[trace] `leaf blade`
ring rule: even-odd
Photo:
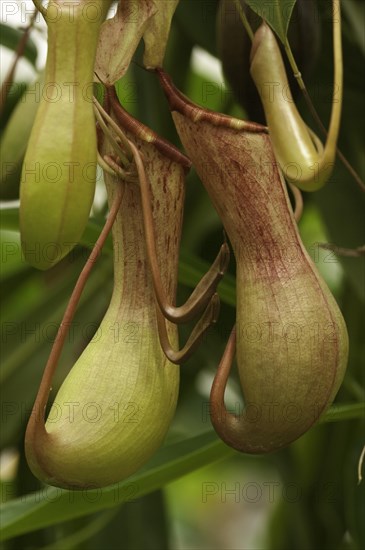
[[[0,23],[0,44],[11,50],[15,51],[23,35],[23,32],[19,30],[9,26],[3,23]],[[28,39],[25,48],[23,56],[25,58],[35,67],[38,55],[38,51],[34,42],[30,39]]]
[[[220,441],[212,430],[198,436],[162,448],[147,466],[138,473],[121,483],[102,489],[91,489],[87,491],[68,491],[47,486],[41,491],[10,501],[1,507],[2,521],[2,539],[4,540],[78,517],[91,514],[101,510],[114,507],[142,496],[156,490],[175,479],[187,474],[196,469],[211,463],[231,456],[235,452]]]
[[[285,44],[287,40],[287,34],[290,21],[296,0],[270,0],[263,2],[255,0],[246,0],[246,2],[252,10],[265,20],[269,24],[279,37],[283,44]]]

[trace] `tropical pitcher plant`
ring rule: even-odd
[[[236,318],[212,383],[209,411],[214,430],[226,444],[243,453],[269,453],[291,444],[314,426],[334,400],[344,376],[348,358],[348,335],[342,313],[303,245],[297,225],[302,209],[301,191],[315,192],[327,183],[334,166],[342,105],[342,63],[340,1],[333,0],[334,101],[328,130],[322,141],[301,117],[295,105],[283,57],[285,49],[299,87],[305,86],[286,37],[289,21],[266,17],[254,2],[220,2],[220,10],[237,9],[240,33],[251,41],[248,64],[263,121],[249,121],[204,109],[182,94],[164,69],[165,49],[178,0],[119,0],[115,14],[107,16],[114,0],[51,0],[45,5],[39,0],[33,0],[48,26],[48,55],[42,86],[54,85],[54,93],[61,91],[61,101],[43,98],[36,112],[22,166],[20,197],[20,228],[24,256],[31,265],[44,271],[53,267],[78,243],[90,216],[98,170],[102,170],[109,206],[105,225],[75,285],[51,351],[28,424],[25,439],[26,460],[35,476],[49,484],[65,488],[103,487],[121,481],[139,470],[163,443],[175,412],[179,391],[180,366],[205,342],[205,334],[219,319],[220,302],[217,287],[227,271],[231,252],[236,262]],[[225,231],[214,261],[184,304],[176,304],[180,245],[187,173],[193,165],[221,220]],[[84,286],[109,232],[113,232],[114,282],[112,298],[100,325],[100,339],[89,343],[66,376],[51,406],[47,407],[57,365]],[[181,144],[181,150],[128,113],[119,98],[115,84],[123,78],[142,39],[144,43],[143,70],[148,70],[164,91]],[[225,391],[235,357],[244,403],[242,414],[231,414],[225,404]],[[97,403],[98,423],[90,422],[82,406],[71,412],[69,404],[75,402],[82,404]],[[110,326],[130,324],[139,328],[126,339],[114,339]],[[185,345],[179,344],[178,325],[194,323]],[[283,254],[288,242],[295,250],[295,261],[290,262]],[[246,327],[263,327],[259,338],[251,338]],[[133,422],[116,421],[116,410],[121,411]],[[286,94],[272,94],[274,81]],[[54,254],[33,254],[36,247]],[[68,99],[72,81],[73,101]]]

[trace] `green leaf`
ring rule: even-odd
[[[365,487],[364,478],[360,483],[358,480],[358,473],[360,456],[363,450],[362,432],[363,426],[361,426],[359,430],[357,441],[353,441],[352,445],[347,452],[345,466],[343,474],[344,478],[343,482],[346,489],[344,492],[344,507],[348,523],[350,536],[355,542],[354,547],[360,548],[364,547],[365,541],[365,523],[363,519],[365,515]],[[364,472],[363,466],[361,471]]]
[[[320,420],[320,423],[336,422],[340,421],[349,420],[357,418],[365,418],[365,403],[361,402],[362,403],[346,404],[340,404],[331,406],[325,413]]]
[[[122,482],[103,489],[98,488],[79,491],[69,491],[46,486],[40,491],[6,502],[0,509],[2,520],[2,539],[5,540],[29,532],[66,521],[70,519],[87,515],[119,505],[125,502],[130,502],[140,497],[148,494],[162,487],[166,484],[203,466],[229,457],[235,452],[215,437],[214,431],[209,431],[198,436],[163,447],[147,465],[135,475]],[[346,404],[332,407],[324,416],[322,422],[358,418],[364,416],[364,404]],[[2,501],[4,502],[8,487],[4,483]]]
[[[29,532],[66,521],[70,519],[87,515],[131,501],[150,493],[162,487],[166,484],[201,467],[226,458],[235,452],[218,439],[212,430],[196,437],[167,446],[160,450],[144,469],[133,476],[122,482],[103,489],[92,489],[81,491],[69,491],[47,486],[42,490],[8,502],[0,508],[2,520],[2,539],[5,540]]]
[[[81,545],[92,538],[94,544],[100,534],[104,534],[105,527],[107,527],[111,524],[112,529],[111,534],[119,538],[120,541],[120,531],[116,529],[117,521],[120,527],[120,517],[118,508],[114,508],[114,509],[103,511],[100,514],[89,517],[82,518],[83,526],[69,534],[64,535],[58,538],[53,542],[45,546],[41,546],[41,550],[62,550],[66,548],[72,549],[85,548]],[[70,523],[74,524],[75,520],[67,522],[65,526],[60,526],[60,530],[64,527],[69,528]],[[109,547],[114,548],[110,543],[110,536],[107,537]],[[29,534],[25,535],[28,540]],[[46,531],[42,531],[39,533],[43,533]],[[103,547],[101,543],[99,547]],[[80,522],[80,519],[76,520]]]
[[[13,82],[9,88],[5,98],[3,110],[0,117],[0,129],[2,132],[1,137],[3,140],[3,134],[10,119],[14,111],[26,90],[27,88],[27,83],[22,81]],[[1,156],[2,160],[4,163],[4,160]]]
[[[342,2],[341,7],[346,18],[348,22],[349,28],[349,34],[351,38],[358,46],[363,55],[365,55],[365,35],[364,31],[365,25],[365,2],[358,2],[355,0],[347,0],[344,2]]]
[[[21,31],[0,22],[0,44],[10,49],[15,51],[24,33]],[[36,46],[32,40],[28,38],[23,55],[34,67],[36,64],[38,53]]]
[[[216,23],[216,14],[218,3],[217,1],[194,0],[194,3],[190,0],[180,0],[179,4],[176,10],[174,18],[175,23],[180,27],[186,36],[192,43],[205,49],[213,55],[216,55],[215,31]]]
[[[245,0],[252,10],[265,20],[272,28],[276,33],[284,45],[286,43],[288,28],[291,17],[296,1],[297,0],[266,0],[263,2],[260,0]]]
[[[109,524],[107,529],[99,533],[99,541],[96,541],[96,548],[103,548],[103,541],[108,539],[108,544],[110,548],[118,548],[121,546],[120,541],[123,540],[123,548],[130,550],[158,550],[160,549],[169,550],[168,518],[167,513],[163,490],[157,490],[135,501],[121,507],[119,516],[115,517],[113,522]],[[139,527],[143,525],[143,530]]]
[[[2,230],[14,231],[19,232],[19,207],[13,208],[2,208],[0,218],[0,226]]]

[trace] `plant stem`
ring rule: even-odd
[[[13,82],[16,69],[19,59],[23,56],[28,39],[29,39],[30,33],[34,25],[38,11],[38,8],[36,7],[32,15],[29,23],[25,29],[23,34],[19,42],[15,51],[15,57],[6,77],[1,87],[0,106],[0,116],[2,115],[10,88]]]
[[[319,243],[319,246],[324,249],[333,251],[336,255],[346,257],[360,257],[365,255],[365,245],[360,246],[354,249],[341,247],[331,243]]]
[[[47,10],[48,9],[44,7],[42,3],[42,0],[33,0],[33,4],[35,5],[36,9],[36,10],[40,12],[44,18],[46,18]]]
[[[334,405],[329,408],[320,419],[318,423],[324,423],[341,421],[359,419],[365,419],[365,407],[364,403],[352,403],[350,404],[344,404]]]
[[[243,25],[251,41],[253,41],[254,35],[254,33],[251,26],[241,5],[240,0],[235,0],[235,5],[238,12]]]

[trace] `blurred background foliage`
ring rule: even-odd
[[[252,457],[233,452],[216,438],[209,421],[208,404],[210,386],[235,317],[234,260],[220,288],[222,307],[220,319],[196,354],[181,368],[181,390],[177,413],[165,446],[140,472],[116,488],[75,494],[41,486],[28,470],[23,451],[24,430],[53,339],[75,281],[101,227],[105,213],[105,196],[100,182],[91,219],[79,247],[49,272],[39,272],[27,265],[21,256],[18,226],[18,175],[3,184],[4,162],[20,160],[27,111],[35,106],[20,100],[28,83],[19,69],[2,113],[1,261],[2,305],[2,402],[1,465],[3,550],[36,548],[90,550],[106,547],[127,550],[231,549],[306,550],[312,548],[356,550],[365,547],[365,518],[364,482],[358,485],[358,463],[364,441],[364,258],[340,258],[318,246],[326,242],[353,249],[364,243],[364,196],[339,161],[329,182],[322,191],[304,196],[305,208],[299,227],[303,241],[343,311],[350,338],[350,358],[346,378],[330,413],[324,421],[289,447],[270,456]],[[249,42],[230,1],[231,13],[223,12],[218,1],[181,0],[174,19],[164,66],[178,86],[195,102],[217,111],[256,120],[262,116],[248,76]],[[331,107],[332,71],[332,3],[326,0],[303,0],[296,6],[288,34],[314,105],[327,126]],[[358,173],[364,174],[364,108],[365,4],[360,0],[343,0],[344,105],[339,145]],[[181,304],[215,256],[222,241],[222,225],[193,169],[188,177],[177,302]],[[90,277],[61,358],[52,394],[96,331],[108,304],[112,288],[112,249],[109,241]],[[142,45],[126,76],[116,85],[120,100],[133,115],[179,146],[169,111],[155,76],[141,69]],[[15,50],[22,33],[4,16],[1,25],[1,49]],[[24,53],[26,62],[40,72],[39,39],[40,29],[33,31]],[[227,401],[233,404],[240,400],[239,384],[234,374],[227,390]],[[12,123],[17,138],[11,150],[3,150],[4,138]],[[316,129],[303,99],[296,93],[298,107],[312,128]],[[223,58],[224,79],[217,57]],[[181,340],[188,335],[181,329]]]

